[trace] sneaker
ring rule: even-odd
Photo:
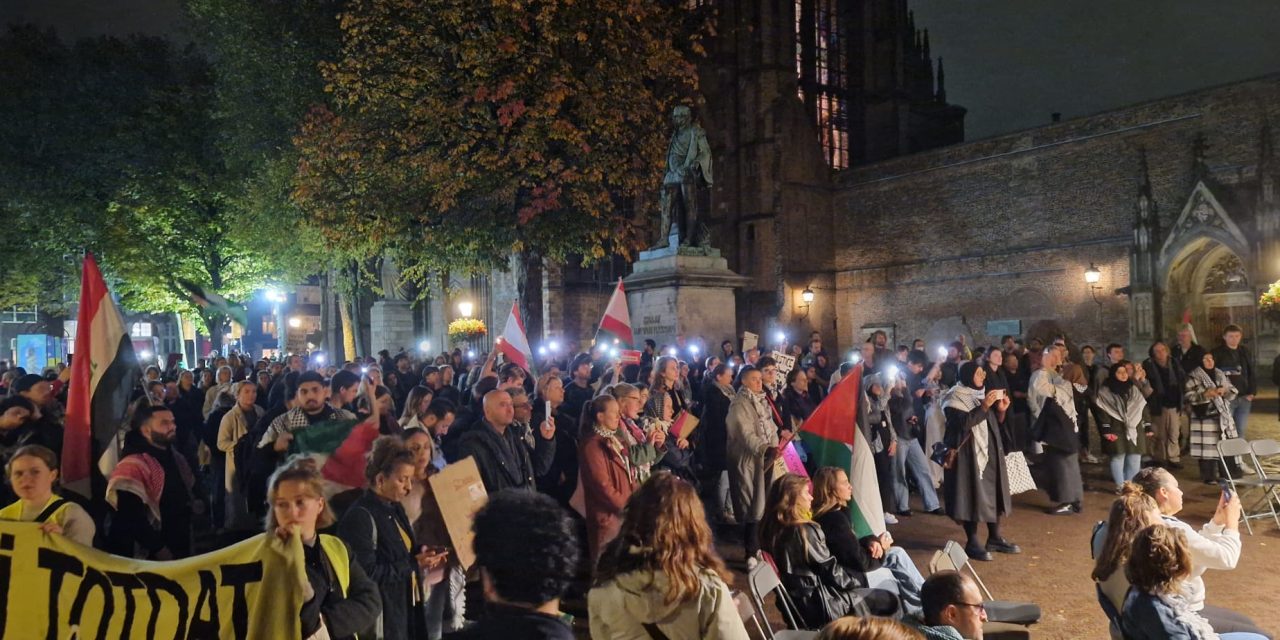
[[[1050,515],[1060,516],[1069,515],[1074,515],[1076,512],[1072,505],[1068,503],[1064,503],[1046,512]]]
[[[898,519],[891,513],[886,512],[884,515],[886,525],[898,524]]]
[[[755,557],[749,557],[746,562],[747,571],[749,572],[755,569],[759,565],[759,560]]]
[[[1090,453],[1085,453],[1080,456],[1081,463],[1092,464],[1098,464],[1102,461]]]
[[[908,518],[912,517],[913,513],[910,509],[907,510],[899,511],[895,514],[899,517],[904,517]]]
[[[1245,466],[1240,469],[1241,475],[1257,475],[1255,469],[1250,466]]]

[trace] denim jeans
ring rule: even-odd
[[[933,511],[941,506],[934,488],[928,462],[917,440],[899,438],[896,453],[893,459],[893,494],[896,511],[900,512],[909,510],[909,492],[906,474],[910,473],[914,479],[922,496],[923,507],[924,511]]]
[[[1138,473],[1141,468],[1141,454],[1128,454],[1126,455],[1112,455],[1109,460],[1111,473],[1117,488],[1121,487],[1125,482],[1131,479]]]
[[[1252,401],[1245,398],[1244,395],[1240,395],[1231,404],[1232,415],[1239,438],[1246,438],[1246,426],[1251,409]]]
[[[924,579],[905,550],[900,547],[892,546],[882,558],[882,564],[892,572],[897,582],[904,613],[913,616],[920,616],[922,612],[921,590]]]

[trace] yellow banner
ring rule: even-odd
[[[6,604],[0,612],[0,638],[9,639],[223,638],[227,639],[298,638],[301,633],[299,617],[305,573],[301,544],[297,535],[286,543],[265,534],[207,554],[179,561],[151,562],[119,557],[77,544],[62,536],[43,534],[36,524],[0,521],[0,600]]]

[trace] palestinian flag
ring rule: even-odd
[[[141,374],[129,335],[122,318],[111,297],[100,270],[92,254],[85,254],[82,271],[82,286],[77,319],[75,350],[72,363],[61,465],[64,487],[87,497],[91,496],[90,473],[94,452],[110,451],[112,442],[125,418],[131,393]]]
[[[857,364],[821,403],[799,429],[799,436],[810,452],[809,460],[814,468],[832,466],[845,470],[853,487],[853,498],[849,507],[853,527],[858,538],[885,532],[884,514],[873,456],[868,442],[857,427],[857,417],[862,395],[863,364]]]
[[[601,321],[594,341],[596,345],[614,343],[615,340],[625,346],[633,346],[634,342],[628,306],[621,277],[610,299]]]
[[[247,326],[247,314],[244,306],[229,301],[217,294],[206,290],[192,282],[184,279],[178,279],[178,284],[188,291],[193,302],[203,311],[220,314],[236,322],[243,328]]]
[[[506,358],[510,362],[517,364],[527,372],[531,372],[532,354],[517,303],[514,301],[503,331],[499,337],[495,346]]]
[[[309,426],[292,432],[293,439],[290,445],[290,453],[310,454],[319,461],[321,474],[330,485],[327,495],[333,495],[345,490],[363,487],[367,484],[364,475],[366,464],[365,456],[371,450],[373,441],[380,435],[377,422],[370,419],[354,419],[350,420],[331,420]]]

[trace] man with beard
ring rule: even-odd
[[[257,446],[254,457],[255,474],[267,476],[283,461],[288,452],[295,431],[329,420],[356,420],[356,415],[344,409],[336,408],[326,402],[326,389],[323,377],[316,371],[307,371],[298,376],[293,407],[272,421]]]
[[[138,408],[132,420],[132,429],[124,441],[123,457],[112,472],[108,482],[106,500],[115,509],[109,529],[109,550],[116,554],[144,559],[163,560],[188,557],[191,552],[193,498],[191,491],[194,482],[192,473],[185,458],[177,453],[172,445],[176,437],[176,425],[173,412],[165,406],[144,405]]]

